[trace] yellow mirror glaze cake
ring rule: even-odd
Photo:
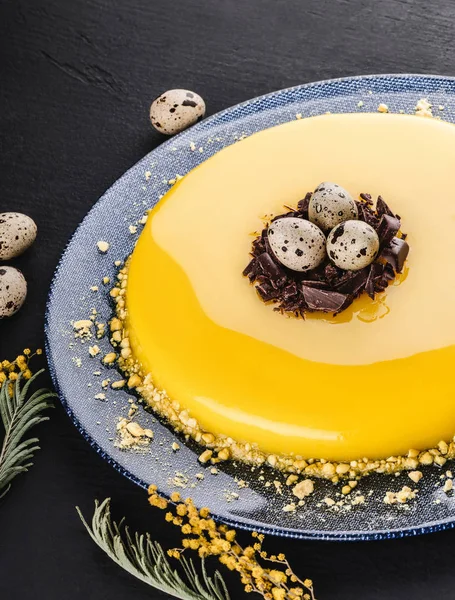
[[[123,275],[127,277],[125,321],[133,357],[145,383],[138,387],[156,410],[181,421],[197,440],[212,446],[216,439],[224,440],[222,446],[241,444],[266,456],[289,457],[350,461],[366,457],[372,461],[407,454],[409,449],[424,450],[451,439],[455,431],[455,405],[451,370],[455,362],[455,197],[453,181],[455,158],[455,127],[438,120],[391,114],[322,115],[281,125],[256,134],[217,153],[179,181],[153,209]],[[307,190],[313,190],[320,181],[336,181],[357,198],[361,191],[384,196],[401,216],[411,250],[401,275],[373,301],[364,294],[339,315],[309,314],[304,320],[280,314],[259,300],[247,278],[242,277],[253,239],[262,228],[264,216],[283,213],[283,205],[295,206]]]

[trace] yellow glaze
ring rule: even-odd
[[[133,352],[156,383],[190,412],[206,430],[257,444],[263,451],[337,460],[385,457],[431,446],[455,434],[455,400],[453,377],[455,362],[455,127],[437,120],[391,114],[320,115],[263,131],[216,154],[175,185],[152,212],[132,257],[127,290],[127,308]],[[361,191],[382,195],[401,216],[411,249],[404,275],[374,302],[364,296],[338,317],[320,315],[303,320],[282,316],[260,301],[250,283],[240,274],[247,263],[253,235],[262,228],[262,216],[283,212],[283,204],[293,205],[321,181],[335,181],[357,196]]]

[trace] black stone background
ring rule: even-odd
[[[94,202],[124,171],[163,140],[148,124],[148,108],[152,99],[167,88],[180,87],[196,90],[206,99],[209,114],[259,94],[313,80],[364,73],[415,72],[455,75],[454,29],[455,3],[450,0],[193,0],[0,0],[0,209],[26,212],[39,223],[39,239],[33,249],[14,263],[23,269],[30,285],[27,303],[16,317],[0,322],[0,358],[12,357],[25,346],[43,345],[43,313],[50,279],[67,239]],[[115,516],[126,516],[132,528],[151,532],[163,545],[177,544],[177,533],[163,521],[163,514],[148,507],[144,493],[112,469],[85,443],[59,405],[53,412],[51,421],[39,427],[42,449],[31,472],[17,479],[0,507],[0,600],[157,599],[163,596],[122,571],[95,547],[82,527],[73,507],[77,504],[90,516],[94,499],[112,496]],[[329,543],[268,539],[271,551],[286,551],[299,574],[314,578],[319,600],[455,598],[454,531],[401,540],[360,543]],[[227,576],[233,600],[245,597],[233,576]]]

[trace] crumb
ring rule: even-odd
[[[335,505],[335,501],[331,498],[329,497],[325,497],[323,500],[324,503],[329,507]]]
[[[443,489],[444,492],[447,493],[453,490],[453,479],[447,479],[444,484]]]
[[[148,214],[144,214],[146,215],[143,215],[139,221],[139,224],[144,225],[145,225],[148,219]]]
[[[312,494],[314,490],[314,483],[311,479],[307,479],[302,481],[295,486],[292,491],[295,496],[301,500],[306,497]]]
[[[115,266],[118,267],[122,264],[120,260],[116,260],[114,263]]]
[[[210,473],[213,475],[217,475],[218,473],[218,472],[217,468],[214,467],[210,469]]]
[[[167,183],[167,184],[171,186],[173,185],[181,179],[184,177],[182,176],[178,174],[177,173],[175,177],[168,180]]]
[[[282,495],[283,491],[282,490],[282,485],[280,481],[274,479],[273,484],[275,487],[276,492],[278,495]]]
[[[420,471],[412,471],[408,473],[408,477],[415,483],[418,483],[423,476],[422,472]]]
[[[389,111],[389,109],[387,105],[383,103],[381,103],[380,105],[379,103],[378,109],[377,107],[378,112],[383,113],[388,113]]]
[[[119,389],[123,388],[126,384],[126,380],[122,379],[123,380],[118,380],[111,383],[111,388],[114,389]]]
[[[107,365],[110,364],[114,363],[117,357],[116,353],[112,352],[107,354],[106,354],[103,359],[103,363]]]
[[[295,116],[296,119],[298,120],[302,119],[302,115],[301,113],[297,113]]]
[[[92,292],[97,292],[99,290],[98,286],[94,285],[96,286],[91,286],[90,289]]]
[[[415,108],[415,113],[417,116],[432,117],[433,117],[432,110],[432,104],[425,98],[421,98],[418,102]]]
[[[106,400],[106,395],[103,393],[99,393],[95,395],[94,398],[98,400],[104,400],[102,401]]]
[[[180,447],[178,443],[174,442],[173,442],[171,447],[173,451],[177,451],[180,450]]]
[[[357,103],[357,107],[360,108],[362,108],[364,106],[364,102],[361,100]]]
[[[204,150],[203,147],[200,147],[199,150],[200,153],[203,153]]]
[[[127,429],[129,433],[135,437],[141,437],[145,435],[145,431],[144,430],[138,423],[131,421],[126,425],[126,429]]]
[[[286,480],[286,485],[289,486],[290,486],[298,481],[298,476],[296,475],[290,474]]]
[[[352,501],[352,505],[354,506],[362,504],[366,503],[365,502],[365,497],[362,495],[358,495],[360,496],[356,496]]]
[[[72,359],[76,366],[79,368],[82,366],[82,360],[78,357],[73,357]]]
[[[200,455],[198,460],[202,463],[204,463],[208,462],[211,458],[213,454],[213,453],[211,450],[207,449]]]
[[[190,142],[190,149],[191,151],[195,151],[196,149],[196,144],[194,142]]]
[[[110,245],[108,242],[100,240],[97,243],[98,250],[102,253],[107,253],[110,247]]]
[[[136,234],[137,232],[137,226],[133,225],[129,225],[129,232],[132,234]]]
[[[403,486],[403,488],[398,492],[394,492],[388,491],[385,496],[383,500],[384,503],[389,505],[394,504],[403,504],[415,498],[418,490],[413,490],[407,486]]]
[[[87,339],[91,337],[91,329],[93,325],[92,321],[88,319],[83,319],[73,323],[73,327],[76,332],[74,336],[76,338]]]
[[[187,487],[189,480],[187,476],[180,472],[176,472],[174,477],[172,478],[171,483],[174,487],[185,488]]]
[[[291,503],[289,504],[284,506],[282,510],[285,512],[295,512],[296,508],[296,504],[295,503]]]
[[[439,111],[443,111],[445,107],[443,106],[445,105],[439,105],[438,108]]]
[[[145,171],[145,178],[147,182],[151,177],[151,172],[149,171]]]
[[[94,345],[89,347],[89,353],[91,357],[96,357],[100,352],[100,348],[96,345]]]

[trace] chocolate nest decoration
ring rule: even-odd
[[[265,303],[272,302],[277,304],[274,310],[304,317],[305,312],[321,312],[338,314],[350,306],[356,298],[365,292],[374,300],[376,293],[383,292],[402,270],[409,251],[406,235],[400,232],[401,222],[400,216],[393,213],[383,198],[379,196],[374,210],[371,194],[360,193],[361,201],[356,201],[358,212],[358,219],[372,226],[377,232],[380,242],[380,248],[374,263],[358,271],[347,271],[334,266],[328,258],[316,269],[306,272],[298,272],[287,268],[278,261],[270,248],[267,237],[268,224],[252,244],[252,259],[243,272],[244,276],[248,277],[251,283],[255,283],[258,295]],[[308,209],[311,193],[307,193],[304,199],[298,202],[298,209],[273,217],[272,222],[285,216],[308,220]]]

